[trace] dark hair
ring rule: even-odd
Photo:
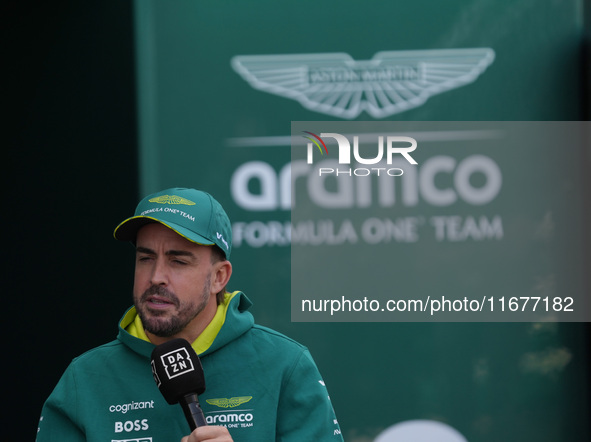
[[[222,261],[226,261],[226,256],[224,252],[221,248],[214,244],[211,251],[211,263],[214,264]],[[217,306],[223,303],[225,299],[226,287],[224,287],[221,291],[216,294]]]

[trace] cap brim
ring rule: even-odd
[[[210,246],[216,243],[174,223],[167,222],[154,218],[146,216],[135,216],[125,220],[116,227],[113,234],[116,240],[135,242],[138,230],[147,224],[156,223],[164,225],[186,239],[197,244]]]

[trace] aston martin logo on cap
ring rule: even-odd
[[[346,53],[236,56],[231,61],[232,68],[254,88],[298,101],[306,109],[346,119],[356,118],[364,111],[375,118],[384,118],[419,106],[425,103],[429,97],[474,82],[494,60],[495,54],[491,48],[403,51],[386,51],[376,53],[371,60],[356,61]]]
[[[196,203],[187,199],[178,196],[172,195],[162,195],[157,197],[149,199],[149,202],[153,203],[166,204],[170,204],[174,205],[178,204],[189,205],[195,205]]]
[[[253,396],[246,396],[242,397],[222,398],[207,399],[206,402],[213,405],[223,408],[233,408],[238,406],[251,400]]]

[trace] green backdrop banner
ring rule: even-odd
[[[140,155],[140,186],[142,194],[173,186],[197,187],[213,193],[227,209],[234,227],[233,276],[229,288],[244,290],[254,303],[253,311],[258,322],[288,334],[309,347],[324,376],[347,442],[408,440],[428,433],[431,440],[467,441],[569,441],[589,438],[587,385],[588,357],[583,324],[548,322],[500,323],[291,323],[292,174],[299,173],[291,159],[291,122],[552,121],[579,120],[582,96],[580,47],[583,34],[582,1],[507,2],[451,0],[442,7],[435,1],[391,2],[283,1],[135,1]],[[576,236],[586,221],[580,208],[589,196],[582,177],[589,166],[589,151],[570,146],[556,146],[572,160],[572,179],[551,179],[552,160],[546,158],[541,169],[518,170],[521,164],[537,164],[539,152],[531,146],[511,152],[482,152],[495,160],[504,180],[498,198],[476,208],[460,196],[443,207],[425,203],[429,190],[419,190],[420,205],[412,206],[412,194],[400,195],[396,208],[401,217],[440,217],[429,239],[403,244],[404,252],[415,258],[403,276],[393,271],[386,291],[425,294],[432,283],[457,288],[460,275],[472,291],[457,296],[472,296],[474,287],[489,294],[497,279],[512,289],[511,296],[531,296],[533,292],[583,296],[588,263]],[[502,212],[503,235],[486,241],[452,241],[458,219],[485,217],[495,233],[495,216]],[[427,154],[418,147],[419,169],[434,156],[452,156],[456,164],[430,164],[439,167],[457,167],[469,154],[447,151]],[[450,174],[441,173],[431,188],[438,196],[451,187]],[[456,252],[468,260],[473,246],[480,248],[467,269],[454,266]],[[512,233],[535,228],[540,239],[535,245]],[[388,270],[387,263],[380,260],[375,267]],[[542,239],[555,232],[550,244]]]

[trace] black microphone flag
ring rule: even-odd
[[[192,432],[197,426],[205,426],[206,422],[198,400],[198,395],[205,391],[205,382],[203,370],[199,357],[186,339],[177,338],[166,342],[155,347],[151,356],[151,362],[154,379],[165,400],[170,404],[180,403]]]

